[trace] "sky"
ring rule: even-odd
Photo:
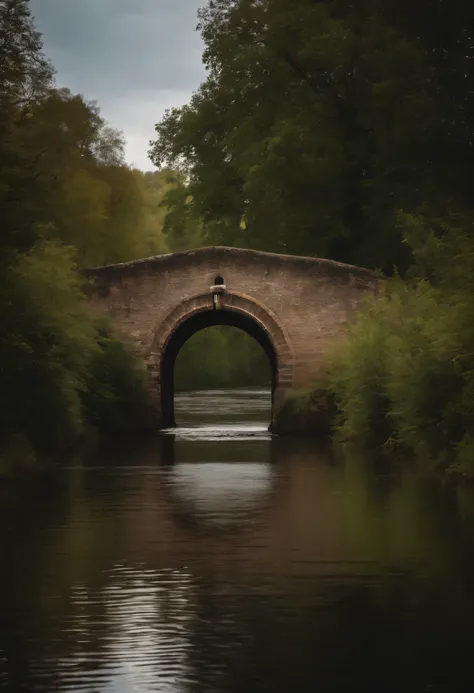
[[[37,29],[43,34],[44,51],[57,70],[57,84],[98,102],[102,115],[112,126],[122,130],[127,141],[126,156],[129,165],[151,171],[153,167],[147,156],[149,142],[154,136],[154,126],[160,119],[166,108],[185,104],[206,76],[201,59],[203,44],[196,30],[198,9],[206,0],[29,0]]]

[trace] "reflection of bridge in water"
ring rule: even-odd
[[[348,585],[359,596],[380,568],[367,548],[367,539],[386,549],[401,517],[380,514],[380,488],[371,499],[365,482],[350,470],[334,465],[330,454],[315,447],[314,442],[271,437],[262,426],[259,437],[214,442],[196,429],[162,436],[140,443],[133,439],[102,452],[86,466],[76,466],[63,477],[68,486],[59,493],[53,482],[46,484],[42,504],[52,513],[47,522],[40,522],[31,543],[43,546],[34,573],[34,589],[41,591],[35,618],[48,623],[37,631],[51,633],[49,621],[58,608],[57,629],[45,644],[45,657],[54,662],[54,678],[47,690],[81,690],[81,679],[90,684],[91,668],[81,669],[85,657],[94,664],[94,678],[104,684],[119,677],[124,690],[153,690],[158,680],[162,690],[179,691],[175,682],[198,681],[197,690],[234,690],[215,682],[216,663],[220,677],[226,677],[229,647],[253,667],[256,642],[260,642],[259,650],[285,661],[291,645],[295,656],[309,643],[304,634],[318,628],[327,653],[333,651],[341,632],[326,628],[327,605],[339,602],[345,630],[357,635],[359,618],[366,615],[365,603],[354,618],[354,602],[343,598]],[[391,507],[407,508],[403,494]],[[405,535],[400,545],[407,554],[411,553]],[[429,542],[418,536],[416,545],[429,546]],[[64,595],[63,600],[46,598],[50,595]],[[410,518],[410,540],[415,536]],[[235,690],[250,690],[244,683]],[[314,604],[322,605],[316,616]],[[21,618],[22,608],[13,609]],[[30,553],[22,541],[22,552]]]
[[[225,427],[215,424],[179,429],[147,441],[128,440],[97,454],[88,466],[75,466],[16,497],[13,488],[4,494],[2,532],[6,568],[0,575],[6,619],[0,622],[0,669],[6,661],[9,690],[108,691],[156,690],[165,691],[259,691],[264,680],[269,690],[348,690],[360,679],[361,661],[367,674],[365,690],[372,690],[375,665],[380,669],[379,684],[393,679],[393,656],[399,662],[400,621],[406,629],[406,614],[415,611],[406,631],[409,665],[420,658],[412,643],[430,642],[439,597],[452,583],[451,549],[440,551],[449,542],[459,548],[457,529],[446,537],[452,515],[439,513],[440,497],[429,499],[424,484],[418,488],[405,475],[365,475],[356,464],[338,465],[311,441],[280,439],[256,424],[258,403],[252,402],[252,421]],[[453,619],[453,604],[464,610],[471,596],[443,604],[449,615],[439,626],[441,654],[453,643],[462,655],[466,629],[456,638],[458,620]],[[380,622],[394,638],[386,641],[380,658]],[[440,584],[426,579],[431,565],[442,578]],[[426,620],[427,624],[420,639],[416,628]],[[432,663],[431,652],[424,652],[425,662]],[[403,690],[403,680],[397,679],[397,690]],[[221,411],[218,421],[231,415]]]
[[[338,520],[339,509],[332,503],[330,455],[319,449],[310,441],[289,441],[274,437],[246,442],[244,459],[242,444],[236,441],[213,445],[208,442],[187,441],[173,435],[163,435],[133,453],[138,466],[130,505],[125,500],[118,521],[123,528],[123,536],[133,544],[135,554],[152,567],[158,555],[166,554],[168,563],[182,554],[184,546],[189,565],[195,561],[212,565],[226,554],[226,564],[219,569],[232,572],[236,565],[278,563],[292,560],[295,548],[309,560],[318,544],[322,556],[339,553]],[[130,460],[130,453],[122,446],[119,450],[109,453],[115,466]],[[126,477],[127,486],[134,469],[129,467]]]
[[[133,440],[102,453],[91,467],[73,469],[70,492],[70,517],[51,555],[70,555],[67,574],[51,571],[55,593],[71,595],[63,630],[73,633],[71,643],[58,639],[55,649],[64,649],[64,657],[55,652],[55,682],[81,680],[81,659],[86,651],[95,664],[95,675],[105,682],[109,676],[151,691],[159,680],[163,690],[177,691],[176,681],[192,679],[201,683],[196,690],[228,690],[223,683],[216,688],[214,661],[222,647],[244,645],[239,653],[252,662],[255,639],[262,638],[268,651],[286,657],[285,637],[296,643],[302,636],[301,622],[292,618],[282,631],[281,622],[292,609],[313,626],[313,616],[299,605],[313,602],[338,580],[335,572],[354,574],[354,564],[343,565],[348,553],[341,531],[341,503],[332,486],[330,457],[310,442],[281,440],[262,431],[261,439],[219,442],[190,440],[179,435],[163,435],[139,446]],[[227,664],[220,667],[218,674],[224,682]],[[73,640],[80,631],[81,647]],[[39,574],[38,585],[46,584]]]

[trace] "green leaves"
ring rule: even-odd
[[[337,3],[278,0],[225,0],[210,3],[200,12],[200,27],[206,46],[204,57],[210,75],[185,108],[170,110],[156,127],[157,137],[149,153],[157,166],[179,166],[186,174],[195,212],[213,241],[301,254],[323,255],[348,262],[389,269],[396,264],[406,267],[408,257],[394,220],[394,209],[417,210],[432,179],[428,150],[434,146],[436,112],[431,70],[425,55],[415,43],[382,20],[379,13],[360,13]]]
[[[73,259],[75,250],[53,241],[46,241],[36,245],[28,254],[18,256],[16,266],[9,271],[1,299],[8,296],[8,303],[3,299],[3,331],[0,340],[0,402],[3,414],[0,423],[0,457],[2,445],[7,444],[13,434],[27,439],[41,458],[62,453],[73,443],[80,439],[91,425],[103,432],[151,429],[153,411],[146,388],[144,374],[133,357],[120,342],[112,339],[96,321],[87,308],[81,288],[84,280],[77,272]]]
[[[10,115],[14,113],[18,116],[41,99],[47,91],[52,86],[53,68],[42,52],[42,43],[41,36],[35,29],[31,19],[27,0],[0,0],[0,53],[2,57],[0,64],[0,108],[2,112],[2,121],[6,113]]]
[[[10,299],[7,306],[3,300],[5,337],[0,343],[1,368],[0,375],[0,387],[2,408],[5,413],[1,424],[0,439],[13,432],[24,434],[38,452],[56,451],[82,432],[83,423],[80,396],[84,376],[96,345],[96,331],[91,317],[87,314],[82,298],[79,275],[75,274],[71,250],[52,242],[45,242],[36,246],[27,254],[19,256],[16,265],[10,270],[2,287],[5,296]]]
[[[98,347],[94,352],[85,379],[85,386],[81,397],[86,421],[100,432],[107,434],[130,434],[153,430],[156,422],[156,413],[153,408],[146,385],[146,374],[144,368],[140,366],[130,351],[118,340],[113,337],[108,329],[101,327],[97,343]]]
[[[175,386],[179,389],[199,389],[204,388],[269,385],[271,381],[270,365],[267,357],[262,349],[255,339],[239,329],[231,327],[212,327],[201,331],[191,337],[183,347],[178,356],[175,369]]]
[[[473,349],[474,339],[471,278],[474,273],[473,240],[468,236],[445,225],[443,237],[437,239],[433,234],[424,247],[428,251],[421,255],[421,236],[429,234],[418,219],[406,218],[409,238],[416,239],[415,254],[424,273],[429,272],[435,280],[434,284],[414,276],[409,284],[396,279],[389,282],[383,295],[370,301],[351,330],[348,341],[335,358],[331,367],[332,386],[341,412],[340,430],[343,436],[365,447],[371,448],[395,443],[432,462],[474,475],[472,459],[472,433],[474,425]],[[463,256],[458,255],[461,247],[464,251]]]
[[[26,0],[0,0],[0,251],[0,313],[2,317],[0,343],[0,458],[7,456],[12,464],[19,466],[22,458],[52,458],[80,439],[89,425],[110,429],[111,425],[133,427],[133,406],[142,426],[149,408],[148,395],[133,356],[111,339],[104,345],[95,322],[86,309],[78,266],[134,259],[163,249],[165,245],[162,229],[164,212],[155,201],[145,176],[124,166],[123,137],[103,120],[96,104],[63,89],[54,89],[52,68],[42,53],[41,38],[32,25]],[[112,368],[106,377],[102,356],[105,349]]]

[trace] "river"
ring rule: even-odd
[[[0,691],[119,693],[288,693],[360,691],[371,692],[453,692],[474,690],[474,490],[441,486],[400,464],[397,472],[381,462],[341,458],[310,441],[281,439],[268,434],[269,393],[261,389],[178,394],[176,399],[178,427],[152,442],[116,444],[86,459],[73,460],[62,472],[42,482],[0,489]]]

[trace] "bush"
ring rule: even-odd
[[[328,438],[332,431],[337,413],[337,409],[334,396],[326,383],[322,382],[309,390],[291,393],[286,397],[282,405],[275,414],[275,419],[272,431],[279,434],[308,435],[324,438]]]
[[[388,282],[382,296],[369,300],[351,329],[348,340],[333,360],[331,367],[331,384],[340,412],[338,429],[343,438],[351,440],[366,448],[394,445],[402,447],[445,468],[451,468],[466,474],[474,474],[474,446],[472,440],[474,429],[474,329],[471,290],[453,280],[453,264],[447,256],[446,261],[449,266],[449,282],[440,277],[433,284],[421,279],[406,284],[397,279]],[[454,276],[459,277],[459,263],[470,264],[473,258],[465,254],[457,259],[457,271]]]
[[[156,414],[147,389],[144,369],[140,366],[132,353],[118,340],[112,337],[107,328],[101,328],[98,338],[99,349],[95,352],[87,374],[85,391],[82,396],[85,420],[100,432],[109,434],[141,432],[156,428]]]
[[[88,366],[97,348],[96,331],[92,317],[86,311],[81,290],[81,281],[75,270],[71,250],[51,242],[37,243],[29,253],[19,256],[16,263],[8,271],[2,282],[3,333],[0,342],[0,399],[2,414],[0,426],[0,439],[4,440],[15,434],[25,436],[39,455],[55,455],[83,433],[81,395]]]
[[[329,386],[335,397],[339,410],[337,429],[343,438],[357,442],[362,446],[371,448],[386,443],[391,434],[391,425],[388,417],[389,405],[387,389],[387,363],[388,349],[387,338],[391,328],[387,314],[380,304],[374,300],[368,304],[352,328],[347,342],[340,346],[332,360]]]
[[[151,425],[151,406],[142,373],[132,355],[117,341],[107,335],[88,310],[81,289],[84,279],[77,273],[71,249],[50,241],[43,241],[34,246],[30,252],[18,256],[15,262],[0,279],[0,305],[2,309],[2,330],[0,337],[0,455],[4,472],[12,473],[17,469],[29,468],[57,458],[82,439],[91,425],[101,431],[120,432]]]
[[[0,478],[11,478],[20,475],[33,473],[37,471],[41,468],[34,450],[29,440],[24,436],[15,433],[6,440],[2,441],[0,448]]]

